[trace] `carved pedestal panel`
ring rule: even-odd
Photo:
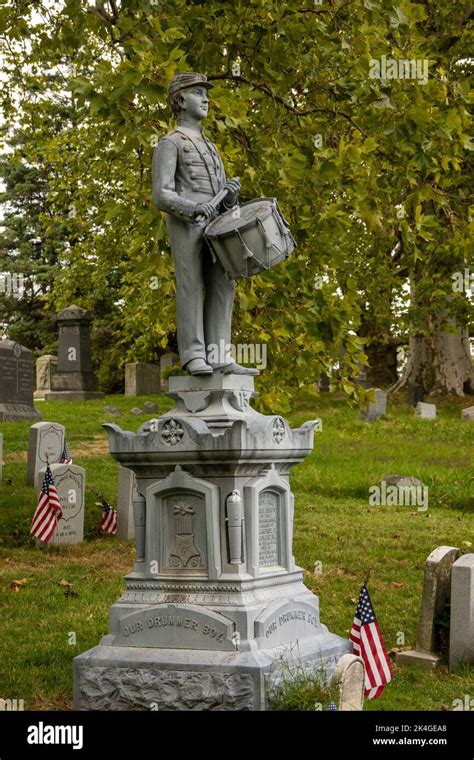
[[[289,470],[311,453],[315,420],[293,430],[282,417],[261,415],[249,405],[254,392],[252,377],[216,374],[208,378],[171,377],[169,394],[177,405],[162,417],[147,421],[135,435],[107,423],[111,456],[136,474],[138,494],[133,502],[137,551],[134,569],[126,578],[126,592],[111,608],[109,632],[97,647],[75,658],[75,702],[78,709],[265,709],[265,683],[276,677],[282,657],[320,671],[332,672],[339,657],[353,649],[351,643],[329,632],[320,620],[318,598],[304,586],[302,569],[295,566],[292,548],[294,507],[289,482]],[[190,684],[196,684],[196,699],[189,701]],[[167,699],[172,684],[175,699]]]

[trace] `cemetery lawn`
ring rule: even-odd
[[[317,416],[323,419],[323,431],[315,434],[315,450],[305,462],[292,470],[291,481],[295,498],[294,551],[297,564],[304,568],[306,585],[320,596],[321,619],[333,632],[348,638],[362,580],[370,569],[369,590],[388,650],[413,647],[415,643],[425,557],[438,545],[456,546],[470,553],[474,542],[474,425],[460,420],[460,410],[473,401],[437,401],[439,419],[431,421],[414,420],[413,411],[401,400],[390,401],[388,417],[373,423],[363,422],[344,399],[329,394],[299,396],[292,413],[284,415],[294,427]],[[133,543],[98,533],[101,510],[93,491],[86,490],[85,544],[77,547],[57,547],[39,552],[28,535],[38,493],[25,485],[29,422],[0,423],[4,439],[3,485],[0,489],[0,699],[24,699],[25,709],[72,709],[72,657],[98,644],[107,631],[109,608],[124,590],[123,576],[131,569],[134,556]],[[87,483],[116,505],[118,464],[108,454],[107,437],[100,424],[110,420],[124,429],[137,430],[148,416],[134,417],[129,410],[148,399],[113,396],[85,403],[37,402],[44,419],[64,424],[74,463],[85,467]],[[367,710],[451,710],[454,701],[474,692],[474,669],[467,667],[451,676],[444,666],[436,673],[394,665],[394,678],[380,699],[364,703]],[[429,510],[418,513],[416,506],[370,506],[368,489],[389,474],[418,476],[429,488]],[[107,404],[119,407],[125,413],[119,419],[103,412]],[[157,395],[160,413],[172,407],[171,399]]]

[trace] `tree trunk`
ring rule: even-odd
[[[430,395],[451,395],[462,396],[466,393],[474,393],[474,375],[469,338],[469,332],[467,326],[463,327],[451,320],[443,322],[439,319],[433,319],[430,326],[430,334],[426,336],[415,336],[410,338],[408,361],[399,380],[391,389],[392,392],[397,392],[414,383],[420,383]]]

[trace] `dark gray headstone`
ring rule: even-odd
[[[39,420],[43,418],[33,406],[33,395],[35,382],[33,354],[30,350],[10,340],[0,341],[0,421],[23,419],[30,420]]]
[[[415,383],[408,386],[408,401],[411,406],[416,407],[419,402],[423,402],[426,394],[426,392],[423,386]]]
[[[130,363],[125,365],[125,396],[142,396],[159,394],[161,390],[160,371],[160,366],[150,363],[143,362],[139,363]]]
[[[91,355],[90,324],[92,317],[85,309],[77,306],[71,306],[58,313],[57,320],[59,332],[57,372],[51,378],[52,391],[45,392],[45,400],[85,400],[97,398],[102,398],[104,394],[98,392],[97,379],[93,371]]]

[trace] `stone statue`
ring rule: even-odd
[[[163,138],[155,149],[153,159],[153,199],[158,208],[167,213],[167,225],[175,268],[177,310],[177,333],[181,365],[192,375],[209,375],[216,371],[225,373],[258,375],[258,370],[246,368],[234,362],[230,353],[232,312],[236,282],[227,278],[221,266],[213,261],[200,222],[208,222],[217,214],[236,205],[240,189],[239,179],[227,180],[223,164],[216,148],[204,134],[201,123],[208,113],[208,90],[213,86],[204,75],[190,72],[176,74],[169,85],[168,100],[177,121],[177,127]],[[225,346],[226,352],[219,364],[211,361],[212,352],[210,347]],[[224,189],[229,192],[217,207],[210,202]]]

